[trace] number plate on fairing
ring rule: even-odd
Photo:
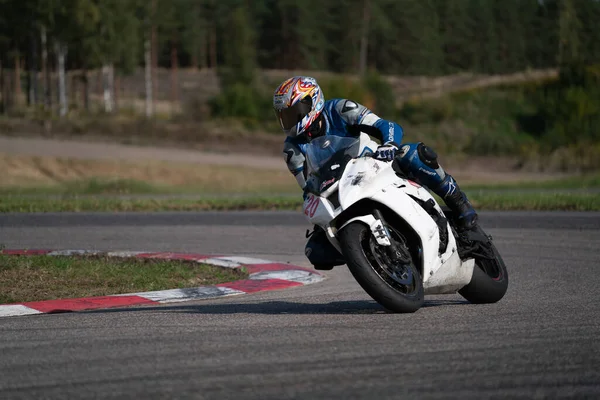
[[[310,193],[304,202],[303,207],[303,211],[305,215],[312,224],[322,225],[323,226],[329,223],[335,216],[335,211],[331,205],[331,203],[322,197],[316,196]]]

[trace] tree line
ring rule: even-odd
[[[178,67],[219,69],[222,80],[233,83],[251,79],[256,69],[317,70],[364,74],[368,71],[397,75],[439,75],[466,72],[501,74],[530,69],[550,68],[573,63],[593,64],[600,62],[600,35],[596,26],[600,18],[600,0],[238,0],[0,0],[0,93],[3,106],[10,96],[24,91],[29,104],[49,104],[58,97],[60,115],[66,114],[68,105],[65,88],[65,71],[80,70],[82,83],[87,86],[87,71],[102,69],[105,111],[114,109],[113,87],[116,74],[128,74],[140,67],[145,68],[146,115],[153,114],[152,101],[156,91],[156,68],[170,68],[176,81]],[[6,87],[8,68],[15,77],[13,87]],[[52,72],[58,76],[58,86],[53,88],[49,77]]]

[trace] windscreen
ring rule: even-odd
[[[312,140],[307,148],[306,156],[309,169],[309,173],[314,173],[319,171],[331,158],[335,154],[342,151],[352,157],[357,157],[357,149],[360,141],[357,138],[345,137],[330,135],[332,136],[322,136]]]
[[[352,159],[357,157],[360,146],[360,141],[356,138],[336,136],[322,136],[311,141],[308,146],[306,151],[306,155],[308,170],[307,190],[313,193],[318,194],[325,190],[341,177],[343,171],[347,163]]]

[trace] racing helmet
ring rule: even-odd
[[[310,129],[312,124],[317,121],[323,110],[324,106],[324,98],[321,89],[314,78],[305,76],[296,76],[288,79],[279,85],[275,91],[273,98],[273,106],[278,119],[283,130],[287,135],[292,137],[300,135],[306,132],[310,138]]]

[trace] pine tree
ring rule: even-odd
[[[596,64],[600,63],[600,31],[598,28],[598,21],[600,21],[600,1],[594,0],[576,0],[574,4],[576,8],[578,17],[580,21],[580,28],[579,32],[580,48],[582,61],[588,64]]]
[[[178,17],[181,19],[181,41],[182,49],[190,55],[190,65],[194,68],[205,68],[207,64],[207,52],[208,24],[202,1],[197,0],[193,1],[185,0],[178,0],[176,4]]]
[[[473,21],[468,11],[468,0],[456,0],[452,1],[438,0],[437,5],[440,18],[440,29],[442,38],[444,53],[444,73],[454,73],[471,69],[473,64],[473,53],[469,50],[474,44],[475,37],[473,26]]]
[[[40,23],[48,37],[48,42],[51,43],[56,57],[56,65],[59,81],[58,89],[59,97],[59,116],[65,116],[68,110],[68,103],[66,83],[66,60],[69,49],[83,51],[86,47],[86,41],[97,33],[97,26],[100,16],[96,3],[92,0],[40,0]]]
[[[578,15],[574,0],[560,0],[559,29],[558,62],[560,66],[567,65],[576,64],[582,61],[580,32],[581,30],[581,22]]]
[[[132,72],[139,61],[139,50],[141,41],[138,36],[140,31],[139,21],[136,17],[136,2],[131,0],[95,0],[99,13],[98,32],[90,41],[89,46],[93,49],[96,65],[101,65],[103,78],[104,108],[106,112],[113,112],[115,105],[114,85],[115,73],[115,65],[120,70],[126,72]]]
[[[219,69],[219,75],[223,86],[233,85],[238,83],[246,85],[253,82],[256,74],[257,60],[255,45],[256,38],[254,29],[249,20],[248,12],[244,7],[238,6],[231,12],[227,22],[228,30],[224,32],[223,43],[223,65]]]
[[[438,9],[433,0],[422,0],[418,2],[407,0],[401,3],[405,6],[402,15],[403,24],[406,28],[407,39],[404,46],[405,51],[409,51],[409,56],[407,72],[422,75],[438,75],[442,70],[443,56],[443,41],[440,32],[440,18],[438,14]]]
[[[493,2],[486,0],[471,0],[469,6],[470,17],[474,21],[473,26],[473,44],[469,47],[470,59],[473,60],[471,67],[475,72],[496,74],[501,71],[499,60],[499,53],[498,38],[493,6]]]
[[[403,12],[404,3],[391,0],[372,0],[370,12],[370,33],[369,42],[377,44],[370,47],[368,54],[370,68],[376,68],[380,73],[395,74],[405,74],[410,63],[410,53],[406,47],[410,45],[411,39],[407,32],[406,27],[402,25],[401,17]]]
[[[526,37],[524,36],[525,24],[529,22],[528,19],[530,10],[524,6],[529,0],[493,0],[494,18],[496,31],[495,32],[498,42],[498,55],[497,73],[508,73],[522,70],[526,65]]]

